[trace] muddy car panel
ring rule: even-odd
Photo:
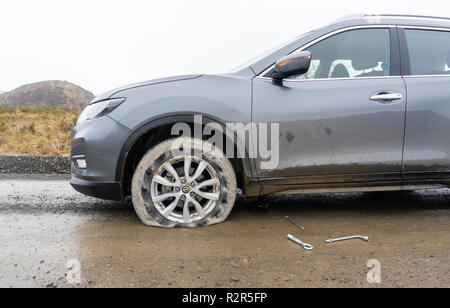
[[[411,76],[408,45],[403,32],[407,28],[425,29],[432,31],[450,31],[450,19],[414,16],[368,16],[347,17],[327,26],[306,34],[251,63],[245,65],[228,74],[218,75],[190,75],[145,82],[117,89],[98,97],[94,102],[124,97],[126,101],[105,117],[92,119],[74,127],[72,158],[85,155],[89,168],[80,170],[75,163],[72,169],[74,187],[80,191],[103,198],[117,199],[117,188],[121,189],[121,198],[125,196],[129,182],[122,163],[133,136],[145,133],[145,129],[163,118],[173,118],[174,124],[178,116],[201,114],[220,123],[239,122],[243,123],[258,122],[280,123],[280,166],[272,170],[260,170],[258,159],[244,158],[242,165],[250,166],[244,177],[239,180],[240,186],[247,195],[254,195],[298,189],[305,185],[311,190],[316,183],[322,190],[331,187],[375,187],[377,182],[402,188],[406,184],[448,184],[450,169],[449,119],[450,79],[447,75],[435,76]],[[390,38],[390,75],[358,78],[322,78],[318,80],[284,80],[280,85],[267,75],[278,60],[296,51],[301,50],[341,33],[359,29],[388,29]],[[397,94],[399,99],[387,102],[373,100],[374,95]],[[102,191],[96,195],[95,188],[98,183]],[[111,197],[106,192],[110,186]]]

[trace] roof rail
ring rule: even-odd
[[[421,19],[434,20],[438,20],[450,22],[450,18],[446,17],[427,16],[417,15],[413,15],[393,14],[367,14],[362,17],[363,18],[395,18],[414,19]]]

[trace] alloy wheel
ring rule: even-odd
[[[162,164],[153,177],[151,183],[151,196],[153,203],[160,214],[172,222],[187,224],[199,221],[208,216],[214,209],[219,202],[220,194],[220,180],[214,168],[205,160],[201,158],[193,156],[179,156],[171,159]]]

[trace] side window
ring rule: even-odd
[[[443,31],[421,30],[409,30],[405,30],[409,53],[410,57],[411,75],[433,75],[450,74],[450,32]]]
[[[316,79],[319,72],[320,63],[321,61],[317,59],[312,59],[311,62],[309,71],[303,75],[296,77],[299,79]]]
[[[310,69],[306,74],[292,77],[288,79],[310,79],[333,78],[354,78],[378,76],[390,76],[390,38],[389,29],[379,28],[381,29],[365,29],[353,30],[341,33],[321,41],[307,49],[312,55],[312,61]]]

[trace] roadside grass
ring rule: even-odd
[[[29,155],[49,156],[56,155],[69,155],[70,151],[70,137],[71,129],[75,124],[82,110],[64,109],[40,109],[24,108],[0,107],[0,155],[22,156]]]

